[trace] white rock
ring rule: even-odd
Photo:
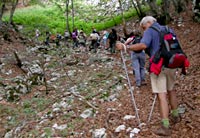
[[[140,123],[138,127],[140,128],[147,125],[145,124],[147,123]]]
[[[43,74],[43,70],[42,69],[38,64],[34,64],[29,68],[32,74],[35,74],[33,73],[38,74]]]
[[[137,134],[141,131],[139,130],[141,129],[135,128],[130,132],[130,138],[134,138],[135,134]]]
[[[72,93],[79,93],[77,92],[78,90],[76,85],[72,87],[68,90]]]
[[[51,74],[53,77],[61,77],[61,74],[54,72]]]
[[[132,129],[133,128],[129,127],[126,129],[126,132],[130,132]]]
[[[67,128],[67,125],[66,124],[58,126],[57,122],[56,124],[55,124],[52,126],[54,129],[63,130]]]
[[[2,95],[1,97],[0,95],[0,101],[4,100],[3,99]]]
[[[12,130],[8,132],[7,132],[4,137],[5,138],[13,138],[13,131]]]
[[[52,106],[52,108],[58,108],[59,106],[59,104],[58,103],[54,103]]]
[[[119,92],[120,91],[123,89],[123,86],[121,85],[117,85],[116,88]]]
[[[137,134],[141,131],[139,130],[141,129],[135,128],[130,132]]]
[[[59,79],[56,77],[54,77],[49,80],[52,82],[57,81]]]
[[[130,133],[130,138],[134,138],[135,133],[134,135],[134,133]]]
[[[117,99],[117,94],[112,94],[114,95],[110,95],[108,98],[108,101],[116,101]]]
[[[102,129],[96,129],[93,133],[93,134],[92,138],[106,138],[107,134],[106,133],[106,129],[104,128],[100,128]]]
[[[185,105],[180,105],[178,108],[179,115],[180,114],[184,114],[186,110],[187,109],[183,106]]]
[[[4,74],[8,75],[12,74],[12,70],[10,70]]]
[[[55,108],[54,107],[53,112],[58,112],[62,110],[59,108]]]
[[[50,62],[51,60],[51,56],[47,56],[46,58],[46,62]]]
[[[70,70],[66,73],[68,73],[68,77],[69,75],[70,77],[75,75],[76,71],[77,70]]]
[[[122,119],[127,120],[128,120],[136,118],[136,117],[131,115],[127,115]]]
[[[69,106],[68,103],[67,103],[63,101],[61,101],[60,104],[61,107],[66,108]]]
[[[40,120],[39,124],[42,124],[48,121],[49,121],[49,119],[45,119],[41,121]]]
[[[107,108],[107,112],[112,111],[116,111],[116,108]]]
[[[122,125],[118,126],[115,130],[115,132],[119,132],[125,130],[126,128],[126,126],[125,125]]]
[[[76,65],[81,66],[85,66],[85,63],[79,63]]]
[[[22,84],[21,83],[20,87],[21,85],[20,92],[24,94],[28,93],[28,91],[27,86],[26,86]]]
[[[92,116],[93,114],[93,112],[91,108],[90,109],[86,109],[84,112],[83,110],[83,113],[79,116],[85,119]]]

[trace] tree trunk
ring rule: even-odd
[[[165,25],[170,22],[171,18],[169,13],[170,1],[171,0],[162,0],[162,4],[160,9],[159,7],[156,3],[156,0],[147,0],[149,6],[151,11],[152,11],[153,15],[157,20],[157,22],[163,25]]]
[[[69,25],[69,0],[66,0],[66,30],[71,34],[70,28]]]
[[[159,16],[159,8],[156,3],[156,0],[147,0],[148,4],[150,8],[150,9],[154,15],[155,16]]]
[[[141,18],[145,16],[145,14],[142,10],[140,2],[137,0],[135,0],[137,4],[138,9],[140,13],[140,17],[138,18]],[[134,3],[134,2],[133,1],[133,3]]]
[[[135,5],[134,0],[131,0],[132,3],[136,11],[139,18],[141,17],[141,15],[138,9],[136,3]]]
[[[10,24],[14,23],[13,22],[13,16],[17,5],[19,0],[13,0],[12,3],[12,7],[10,13],[9,25]]]
[[[75,27],[74,26],[74,7],[73,0],[71,0],[72,6],[72,25],[73,31]]]
[[[122,21],[124,34],[126,37],[127,35],[126,22],[124,16],[124,12],[122,6],[121,0],[118,0],[120,7],[122,18],[123,23]]]
[[[163,16],[161,17],[163,21],[162,20],[163,24],[168,24],[170,22],[171,18],[169,12],[170,4],[170,0],[163,0],[162,7],[162,14],[159,16]]]
[[[193,17],[195,21],[199,22],[200,24],[200,0],[193,0],[193,9],[194,17]]]
[[[2,19],[5,7],[5,1],[3,0],[2,1],[0,4],[0,23],[2,23]]]
[[[172,0],[173,4],[175,8],[175,10],[178,14],[179,13],[186,10],[186,8],[185,1],[183,0]]]
[[[27,6],[29,2],[28,0],[24,0],[22,1],[23,5],[23,6]]]

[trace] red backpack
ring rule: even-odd
[[[190,64],[188,59],[187,58],[187,57],[183,51],[178,40],[175,35],[171,32],[169,27],[167,26],[165,26],[165,30],[160,30],[162,29],[153,26],[149,27],[153,29],[156,31],[160,34],[160,48],[152,58],[150,62],[156,65],[153,65],[153,67],[151,67],[149,68],[154,68],[152,70],[156,69],[158,67],[154,67],[155,66],[159,63],[160,66],[162,60],[162,65],[163,65],[168,68],[182,68],[182,73],[185,74],[186,74],[185,68],[188,67],[189,67]],[[160,73],[154,73],[157,75]],[[159,72],[158,70],[157,72]]]

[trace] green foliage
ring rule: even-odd
[[[0,107],[0,111],[1,115],[0,113],[0,118],[3,118],[7,117],[7,118],[6,120],[2,120],[2,122],[0,123],[4,124],[6,124],[4,125],[8,128],[6,129],[12,128],[17,126],[19,122],[19,117],[20,111],[16,108],[11,107],[7,105],[3,105],[3,103]]]
[[[44,127],[45,137],[50,138],[52,134],[52,129],[47,127],[45,129]]]
[[[15,109],[11,107],[3,105],[1,105],[0,108],[0,113],[1,111],[0,117],[3,118],[3,116],[13,116],[17,115],[17,109]]]
[[[39,111],[41,111],[45,109],[46,107],[50,102],[48,99],[44,98],[33,98],[30,100],[25,100],[23,104],[23,108],[26,109],[30,109],[31,108],[36,110],[37,109]],[[28,110],[26,111],[30,111],[32,110]]]
[[[100,98],[105,100],[110,96],[109,92],[104,92],[102,93]]]
[[[36,5],[30,7],[18,9],[16,11],[13,19],[16,24],[23,25],[24,27],[23,32],[26,36],[33,37],[35,33],[35,29],[39,29],[42,34],[44,35],[47,30],[51,32],[53,34],[59,33],[64,34],[64,32],[66,28],[66,17],[60,7],[56,6],[41,7],[41,6]],[[109,28],[118,24],[122,23],[122,19],[121,15],[116,16],[112,17],[108,14],[104,16],[97,16],[95,12],[99,13],[98,12],[97,8],[96,11],[90,10],[91,6],[82,6],[81,8],[80,4],[76,3],[75,7],[76,11],[75,20],[75,27],[79,29],[83,28],[87,35],[91,32],[92,27],[94,27],[98,30],[101,30]],[[126,20],[136,15],[136,13],[135,8],[124,13],[125,18]],[[72,19],[71,14],[69,14],[70,16],[69,17],[70,27],[72,27]],[[8,20],[8,16],[4,16],[4,20]],[[77,7],[78,4],[80,8]]]
[[[35,5],[39,4],[43,6],[44,6],[42,2],[40,1],[42,0],[29,0],[31,1],[27,4],[31,5]]]
[[[36,115],[36,113],[34,109],[30,108],[25,108],[23,112],[24,113],[27,115],[32,116]]]

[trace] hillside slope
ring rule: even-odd
[[[25,42],[16,32],[11,29],[6,32],[8,32],[8,40],[4,39],[3,31],[0,35],[0,46],[1,68],[0,75],[1,79],[0,108],[0,137],[15,137],[19,138],[26,137],[52,137],[89,138],[97,134],[97,129],[103,133],[105,132],[108,138],[126,138],[130,137],[131,132],[134,128],[138,128],[138,125],[128,89],[124,71],[121,62],[120,53],[111,56],[108,52],[101,49],[95,54],[91,52],[87,53],[69,49],[65,46],[58,48],[53,46],[49,47],[32,47],[29,41]],[[182,112],[182,121],[174,126],[172,126],[172,138],[199,138],[200,136],[200,81],[200,24],[195,23],[191,20],[191,16],[187,14],[183,14],[183,19],[181,24],[177,22],[173,22],[169,25],[175,30],[184,50],[189,58],[191,65],[186,76],[182,76],[177,73],[176,91],[177,91],[180,108]],[[48,89],[44,83],[40,83],[36,81],[38,85],[32,85],[31,90],[24,94],[18,93],[16,102],[7,102],[6,97],[10,87],[16,88],[17,83],[12,79],[18,77],[27,78],[28,76],[24,70],[16,65],[15,57],[13,55],[13,51],[17,51],[21,60],[26,65],[32,64],[35,65],[37,64],[45,68],[43,76],[47,81]],[[147,74],[147,85],[138,90],[134,90],[134,94],[141,122],[146,123],[151,106],[153,97],[151,90],[149,77]],[[151,123],[143,126],[139,133],[134,135],[138,138],[153,138],[158,137],[151,132],[159,123],[160,117],[157,102],[154,110]],[[129,62],[127,62],[130,77],[134,86],[134,77]],[[114,132],[121,124],[126,127],[118,132]],[[123,118],[127,115],[132,115],[128,121]],[[131,59],[127,54],[126,59]],[[45,92],[47,88],[49,95]],[[133,22],[128,23],[133,25]],[[121,28],[118,25],[117,29]]]

